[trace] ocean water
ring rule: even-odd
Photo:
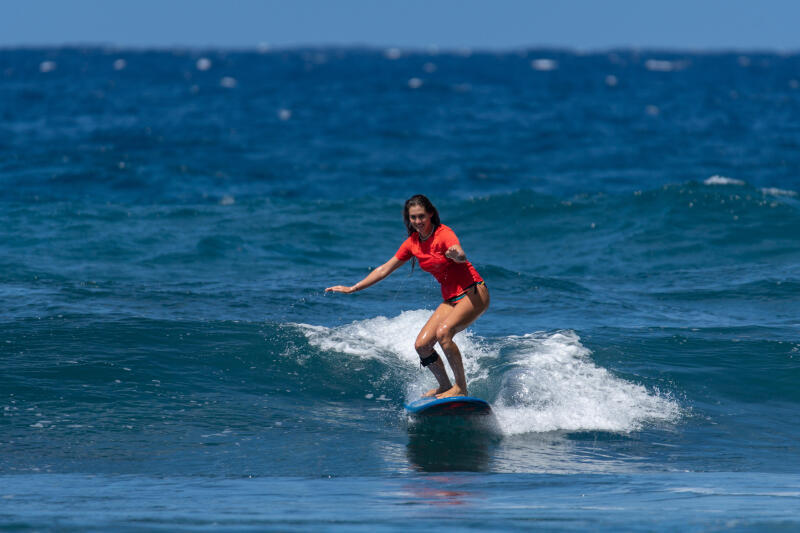
[[[585,54],[539,49],[491,53],[354,49],[242,50],[136,50],[64,48],[0,51],[0,529],[20,531],[219,530],[394,531],[411,527],[444,530],[797,530],[800,523],[800,54],[615,51]],[[491,309],[456,340],[464,355],[470,392],[493,403],[495,415],[488,427],[409,421],[402,408],[433,383],[417,363],[413,339],[441,298],[432,276],[406,266],[378,285],[354,295],[324,294],[327,285],[354,283],[392,256],[404,238],[402,202],[416,192],[429,195],[492,291]]]

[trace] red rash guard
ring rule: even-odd
[[[451,246],[460,244],[453,230],[442,223],[436,229],[433,235],[424,241],[420,241],[418,231],[411,235],[400,247],[395,255],[398,260],[403,261],[416,257],[421,268],[425,271],[430,273],[440,282],[442,295],[445,300],[458,296],[469,286],[483,280],[470,262],[457,263],[450,259],[445,257],[445,253]]]

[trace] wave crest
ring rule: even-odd
[[[537,333],[516,337],[509,337],[506,341],[511,347],[511,366],[504,374],[495,410],[505,432],[509,434],[563,430],[570,431],[595,431],[628,432],[639,430],[647,423],[676,422],[680,416],[680,407],[676,401],[648,390],[643,386],[617,377],[607,370],[596,365],[590,358],[591,351],[581,344],[579,336],[570,330],[551,333]]]
[[[681,409],[676,401],[657,392],[649,391],[642,385],[617,377],[591,360],[591,351],[582,344],[578,335],[573,331],[542,332],[487,340],[465,330],[454,338],[462,352],[470,393],[493,402],[500,428],[507,435],[535,432],[562,431],[590,431],[629,432],[638,430],[650,423],[671,423],[680,419]],[[431,314],[429,310],[411,310],[392,318],[380,316],[332,328],[303,324],[297,324],[310,344],[324,350],[334,351],[365,359],[376,359],[396,371],[399,378],[405,381],[405,401],[413,401],[434,384],[430,374],[419,370],[418,357],[414,349],[414,339]]]

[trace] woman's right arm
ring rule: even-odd
[[[401,261],[393,256],[389,261],[371,271],[366,277],[354,285],[349,287],[340,285],[326,288],[324,292],[340,292],[349,294],[366,288],[384,279],[390,274],[402,265],[406,261]]]

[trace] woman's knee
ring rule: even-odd
[[[415,349],[420,356],[426,356],[430,354],[436,342],[436,338],[431,338],[419,336],[415,342]]]
[[[440,345],[444,349],[452,342],[453,334],[450,326],[443,325],[436,329],[436,340]]]

